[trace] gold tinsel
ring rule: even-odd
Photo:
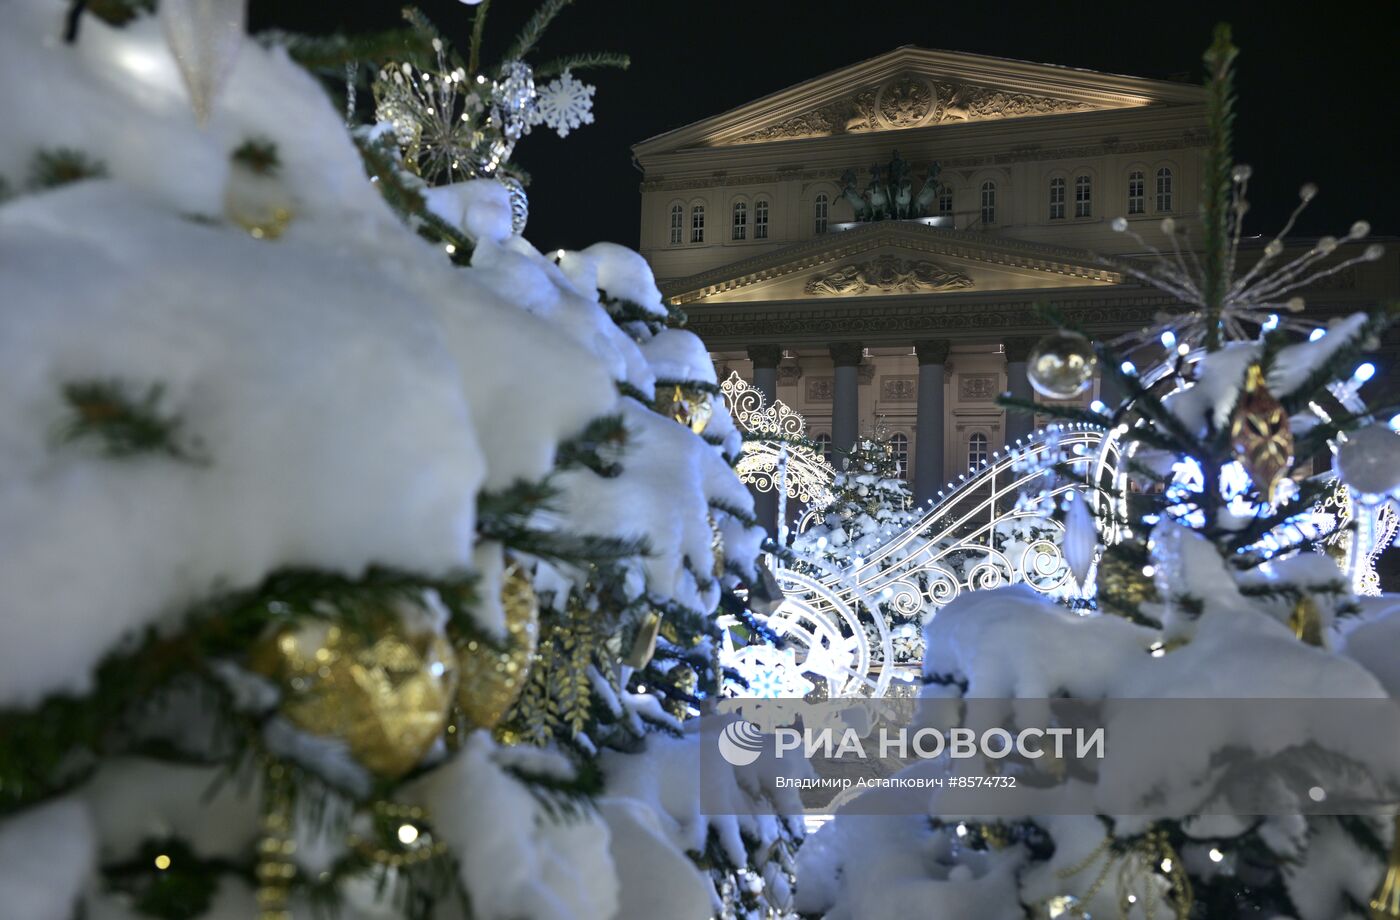
[[[539,611],[538,600],[527,572],[517,563],[511,562],[505,567],[499,599],[504,612],[506,635],[504,646],[496,646],[476,638],[463,641],[458,650],[459,681],[458,702],[471,726],[494,729],[519,697],[528,677],[531,659],[536,650],[539,630]]]
[[[1393,821],[1393,839],[1386,874],[1376,893],[1369,903],[1370,913],[1370,920],[1400,920],[1400,815],[1396,815]]]
[[[703,433],[713,413],[710,393],[676,384],[669,387],[662,385],[656,399],[655,408],[661,413],[690,428],[696,434]]]
[[[1273,502],[1283,475],[1293,462],[1294,439],[1287,414],[1279,402],[1268,389],[1261,365],[1252,363],[1247,372],[1244,388],[1235,407],[1230,422],[1231,443],[1242,465],[1252,480],[1268,501]]]
[[[1082,862],[1058,871],[1059,877],[1066,879],[1077,875],[1104,860],[1095,878],[1079,900],[1069,896],[1060,896],[1067,910],[1056,916],[1071,917],[1087,917],[1080,905],[1091,902],[1116,871],[1119,920],[1129,920],[1134,910],[1134,901],[1141,901],[1146,920],[1155,920],[1157,893],[1151,879],[1156,873],[1165,876],[1170,886],[1167,896],[1175,920],[1189,920],[1194,899],[1192,887],[1181,860],[1163,830],[1154,829],[1118,851],[1114,848],[1115,839],[1109,835]],[[1048,909],[1051,899],[1043,904]]]
[[[293,725],[311,734],[341,739],[359,763],[378,775],[396,779],[417,764],[445,729],[457,676],[451,646],[443,635],[428,629],[411,633],[397,614],[385,609],[359,629],[321,620],[307,620],[277,630],[255,646],[250,657],[251,669],[278,682],[284,693],[280,711]]]
[[[1315,600],[1307,594],[1301,594],[1294,603],[1287,624],[1297,638],[1308,644],[1321,647],[1324,643],[1322,616]]]
[[[1138,611],[1142,604],[1159,600],[1157,588],[1152,578],[1145,575],[1142,566],[1111,548],[1101,556],[1097,571],[1098,599],[1101,604],[1112,612],[1126,615]]]
[[[292,800],[285,768],[273,762],[264,771],[265,786],[260,819],[261,830],[255,872],[257,883],[256,896],[259,920],[291,920],[289,905],[291,884],[296,874],[296,866],[292,859],[296,847],[292,834]]]
[[[294,203],[291,193],[278,177],[276,167],[260,170],[235,160],[230,169],[224,192],[224,207],[226,215],[256,239],[274,240],[281,236],[294,217]]]
[[[699,677],[695,670],[687,663],[681,662],[672,667],[667,676],[675,688],[691,696],[695,696],[699,683]],[[684,720],[688,713],[688,701],[681,699],[669,698],[664,702],[664,707],[669,714],[679,720]]]

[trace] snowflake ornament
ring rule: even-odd
[[[530,120],[530,126],[542,124],[556,131],[561,138],[585,124],[592,124],[594,120],[592,105],[596,87],[577,81],[567,69],[556,79],[538,89],[537,103]]]

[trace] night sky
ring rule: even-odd
[[[1335,4],[965,2],[961,4],[891,0],[862,4],[806,0],[577,0],[553,24],[534,60],[588,50],[624,51],[633,57],[631,70],[582,72],[579,77],[597,86],[594,123],[563,139],[539,128],[517,147],[516,160],[533,175],[528,236],[541,249],[576,248],[601,239],[637,245],[640,175],[630,160],[633,143],[905,44],[1001,56],[1153,78],[1202,78],[1200,56],[1217,21],[1230,21],[1241,52],[1238,64],[1237,160],[1253,165],[1250,229],[1267,233],[1283,222],[1303,181],[1316,181],[1322,190],[1300,225],[1300,235],[1343,234],[1354,218],[1368,218],[1378,233],[1400,234],[1399,129],[1394,111],[1400,87],[1392,30],[1376,19],[1395,3]],[[396,26],[398,5],[384,0],[312,5],[253,0],[253,23],[316,31]],[[527,0],[495,0],[487,24],[486,59],[493,62],[535,5]],[[449,37],[465,48],[474,8],[452,0],[419,4]]]

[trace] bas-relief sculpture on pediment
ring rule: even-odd
[[[900,129],[949,123],[1090,110],[1096,106],[1086,102],[1040,95],[1005,91],[982,85],[934,79],[915,74],[903,74],[876,86],[865,87],[827,104],[724,142],[736,144]]]
[[[857,295],[875,291],[886,293],[915,293],[931,291],[966,289],[973,287],[973,279],[967,273],[927,260],[906,260],[890,254],[884,254],[865,261],[847,263],[809,276],[803,291],[808,295]]]

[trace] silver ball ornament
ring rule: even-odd
[[[1027,364],[1027,377],[1035,391],[1045,397],[1058,400],[1072,399],[1084,393],[1090,386],[1097,371],[1098,359],[1090,340],[1080,333],[1061,330],[1043,337],[1031,351]]]

